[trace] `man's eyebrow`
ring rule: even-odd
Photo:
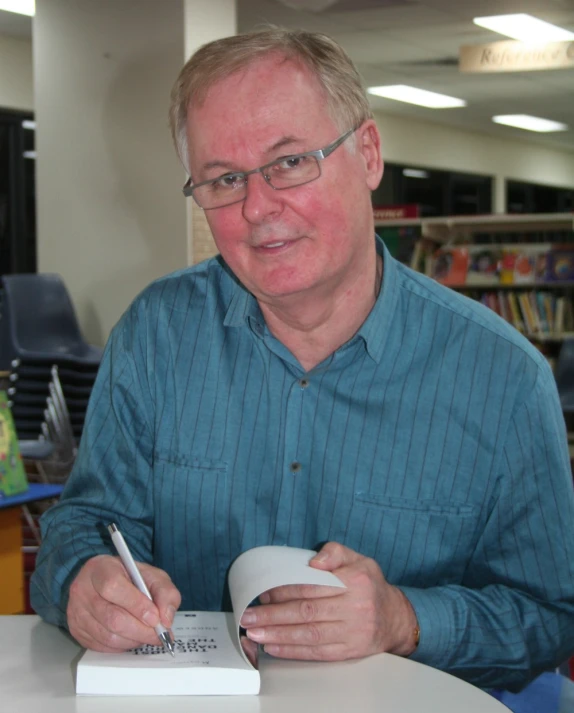
[[[210,161],[203,164],[203,169],[206,170],[217,168],[225,169],[230,170],[233,168],[232,164],[224,161],[218,160],[213,160],[215,161]]]
[[[220,160],[215,160],[204,163],[202,168],[205,171],[212,169],[219,168],[228,172],[234,171],[241,172],[241,169],[236,169],[233,163]],[[267,149],[265,153],[269,154],[275,152],[284,147],[303,141],[303,139],[293,136],[285,136],[279,140]]]
[[[276,151],[284,147],[292,144],[301,142],[303,139],[297,137],[290,135],[292,136],[285,136],[270,147],[267,152],[268,153]]]

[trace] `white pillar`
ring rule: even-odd
[[[213,40],[236,34],[237,30],[237,21],[236,0],[184,0],[184,43],[186,60],[201,46]],[[217,253],[217,251],[203,212],[193,201],[190,197],[187,201],[187,256],[188,264],[201,261]]]
[[[506,178],[504,175],[497,173],[494,178],[493,203],[493,213],[499,214],[507,212],[506,199]]]
[[[194,51],[204,44],[220,38],[237,34],[237,19],[236,0],[184,0],[184,33],[185,59],[189,58]]]
[[[96,345],[106,341],[109,331],[133,298],[153,279],[187,265],[186,202],[181,192],[182,172],[172,144],[167,120],[170,90],[182,65],[184,48],[182,0],[42,0],[37,3],[33,26],[37,160],[38,252],[39,271],[60,273],[71,293],[85,336]]]

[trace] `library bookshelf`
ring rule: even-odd
[[[508,321],[532,341],[542,345],[558,345],[563,341],[574,337],[574,213],[553,214],[465,216],[403,219],[376,221],[376,229],[392,252],[401,261],[454,289],[482,302]],[[550,363],[557,355],[546,349]]]

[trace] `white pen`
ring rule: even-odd
[[[115,524],[114,522],[108,526],[111,537],[113,543],[123,564],[129,575],[133,583],[138,589],[143,594],[153,601],[150,593],[132,556],[130,551],[121,533]],[[160,622],[154,629],[164,647],[174,658],[175,652],[173,641],[169,632]]]

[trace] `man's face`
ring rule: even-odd
[[[267,184],[260,173],[248,177],[247,196],[243,202],[207,211],[206,215],[218,249],[229,266],[245,286],[261,301],[271,304],[297,296],[309,297],[344,293],[356,283],[369,260],[374,260],[370,191],[378,185],[382,169],[380,159],[373,161],[379,150],[376,128],[372,122],[365,122],[356,134],[358,147],[353,154],[343,145],[321,163],[321,177],[305,185],[277,191]],[[329,116],[320,86],[307,70],[292,62],[271,55],[213,85],[202,105],[191,109],[188,121],[191,175],[196,183],[235,171],[247,171],[284,156],[322,148],[334,141],[342,132]]]

